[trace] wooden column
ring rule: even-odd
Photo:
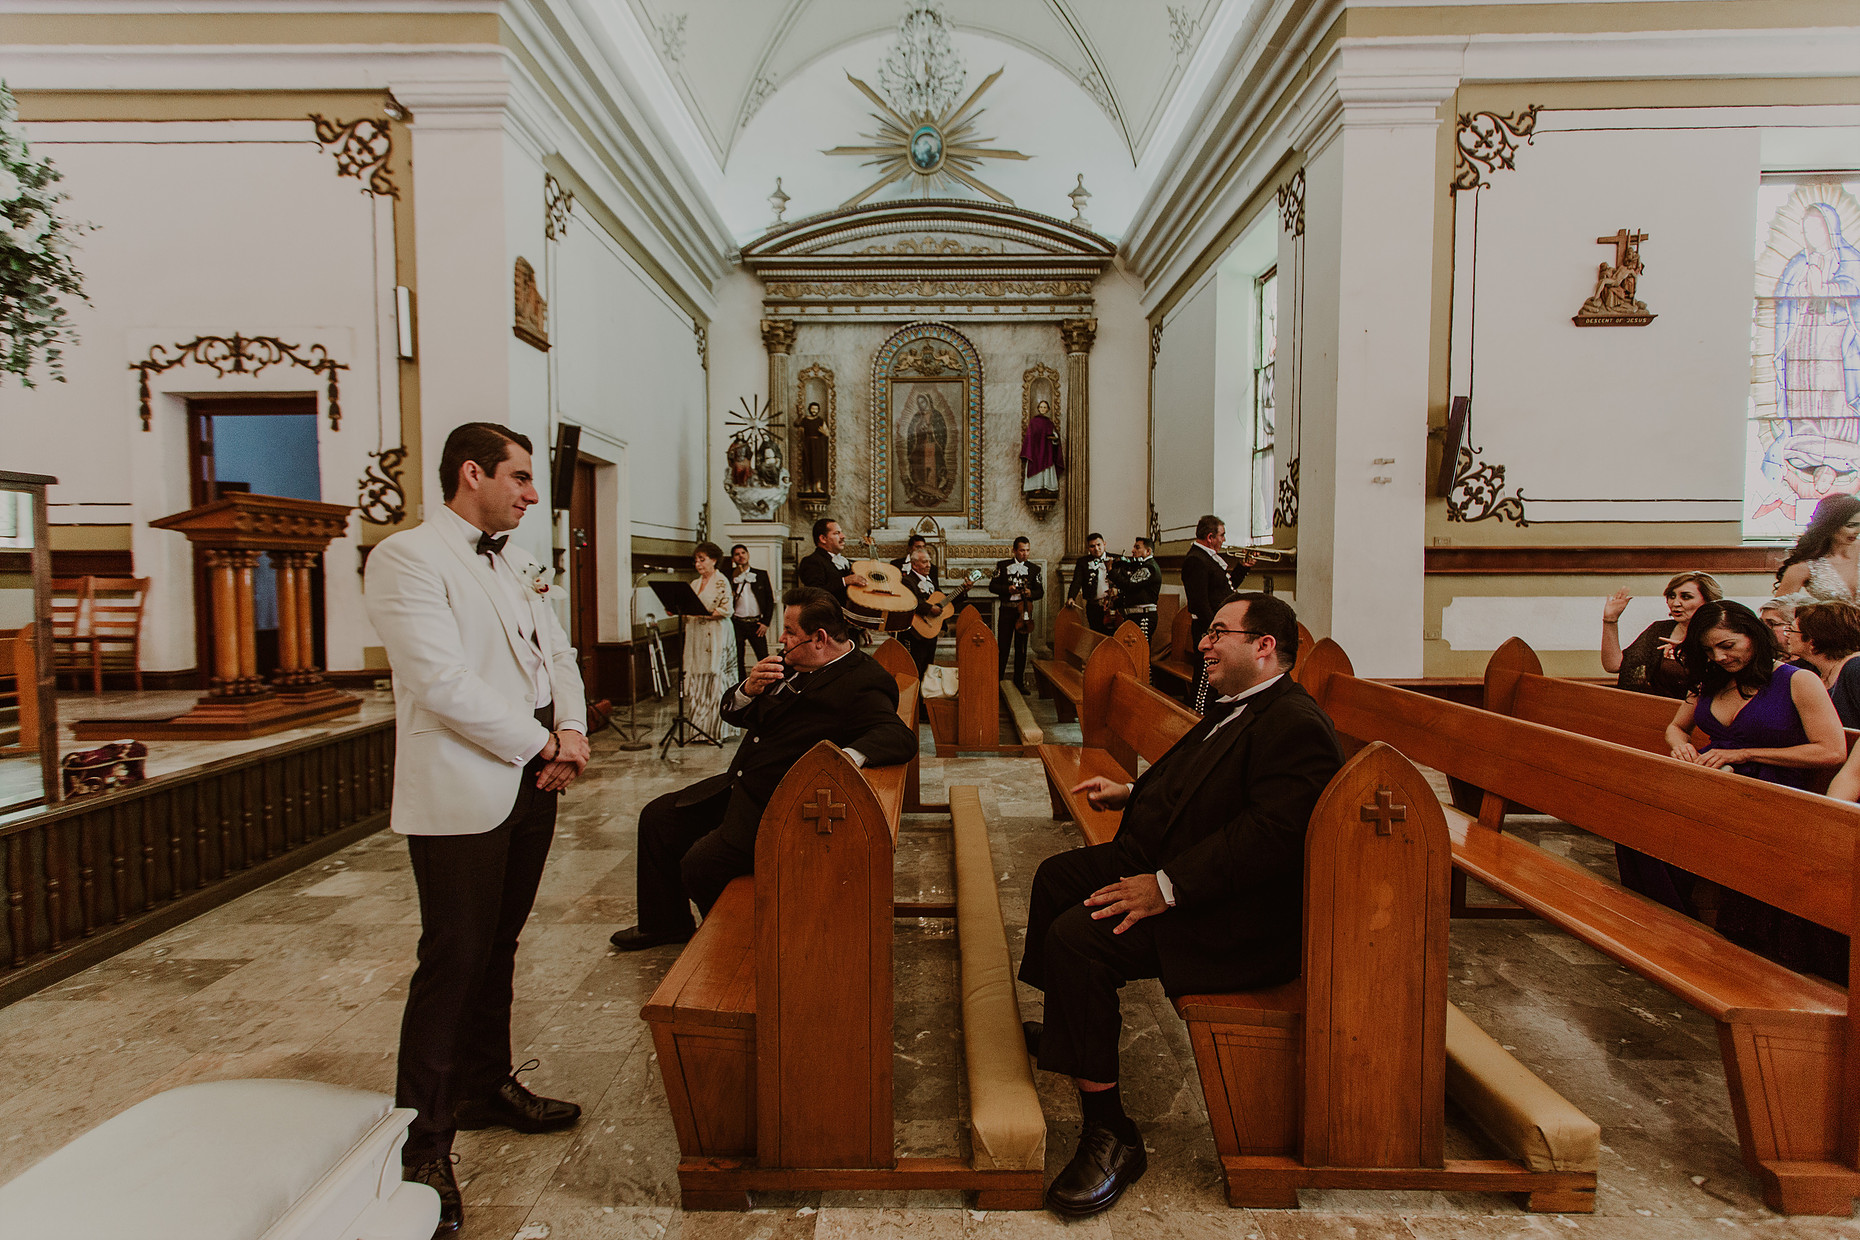
[[[294,569],[295,553],[275,552],[270,556],[276,585],[279,620],[278,632],[279,665],[273,682],[279,685],[294,683],[300,667],[300,661],[296,619],[297,603],[297,581]]]
[[[237,552],[211,548],[204,553],[210,581],[215,668],[209,697],[228,697],[236,695],[239,672],[239,646],[236,627],[235,581],[233,559]]]
[[[234,575],[236,618],[235,623],[238,657],[237,694],[247,695],[265,692],[265,687],[258,674],[256,639],[255,572],[259,551],[236,551],[229,553]]]
[[[1062,484],[1065,507],[1065,544],[1067,556],[1083,555],[1090,522],[1089,503],[1089,354],[1095,339],[1096,319],[1071,319],[1062,321],[1059,329],[1066,351],[1064,435],[1066,461]]]

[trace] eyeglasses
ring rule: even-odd
[[[1264,632],[1238,629],[1230,629],[1218,624],[1212,624],[1206,632],[1205,637],[1216,642],[1229,635],[1241,635],[1256,638],[1271,635]]]

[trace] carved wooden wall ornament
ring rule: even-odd
[[[813,519],[825,515],[837,488],[837,465],[834,447],[837,440],[837,403],[835,374],[830,367],[812,363],[797,375],[792,458],[795,463],[794,497],[804,513]]]
[[[514,262],[514,311],[513,334],[538,349],[547,352],[551,346],[547,332],[547,303],[539,292],[534,267],[520,255]]]
[[[383,526],[399,524],[406,517],[406,498],[403,479],[407,447],[401,445],[367,453],[375,463],[368,466],[359,483],[358,513],[361,519],[369,523]]]
[[[315,129],[316,139],[320,148],[333,148],[339,176],[355,178],[363,182],[363,192],[378,196],[399,198],[399,193],[386,168],[392,153],[392,135],[388,119],[364,118],[348,122],[331,120],[319,114],[311,114],[309,118]]]
[[[572,214],[575,199],[573,193],[565,189],[552,175],[546,173],[544,181],[545,235],[548,240],[560,241],[565,235],[568,222]]]
[[[1305,227],[1305,204],[1306,182],[1304,169],[1299,168],[1286,183],[1276,191],[1277,202],[1281,218],[1282,231],[1290,232],[1296,238],[1304,236]]]
[[[273,365],[287,363],[325,376],[330,430],[339,431],[341,415],[337,373],[349,367],[332,359],[323,345],[298,346],[270,336],[247,337],[237,333],[229,337],[205,336],[170,346],[154,345],[145,360],[129,363],[128,368],[138,372],[140,416],[144,433],[152,429],[150,376],[193,362],[207,366],[222,378],[230,374],[256,374]]]
[[[1476,522],[1494,518],[1510,522],[1520,528],[1529,525],[1524,508],[1525,498],[1521,493],[1504,496],[1506,466],[1476,460],[1483,450],[1463,445],[1459,450],[1447,507],[1448,520],[1454,522]]]
[[[1615,247],[1615,263],[1599,263],[1595,291],[1571,320],[1578,327],[1609,326],[1645,326],[1658,316],[1649,312],[1645,303],[1637,299],[1638,281],[1645,269],[1639,253],[1639,243],[1649,239],[1649,234],[1619,229],[1615,235],[1596,238],[1596,244]]]
[[[1542,105],[1530,105],[1519,112],[1507,116],[1485,111],[1459,115],[1456,133],[1456,159],[1451,188],[1454,193],[1487,187],[1486,175],[1498,169],[1515,169],[1514,156],[1519,144],[1532,144],[1535,124]]]

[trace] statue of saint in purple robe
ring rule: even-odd
[[[1041,400],[1027,424],[1020,455],[1024,463],[1023,493],[1030,494],[1042,492],[1056,494],[1058,489],[1058,477],[1064,466],[1058,429],[1048,415],[1049,401]]]

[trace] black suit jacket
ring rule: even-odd
[[[746,729],[727,772],[688,786],[675,802],[686,807],[725,793],[731,798],[720,826],[740,845],[752,847],[762,812],[791,766],[822,739],[861,751],[869,767],[896,765],[910,760],[918,751],[917,734],[898,717],[898,686],[891,673],[865,652],[856,649],[829,666],[807,675],[796,689],[770,690],[750,698],[744,710],[731,707],[738,685],[725,692],[721,714],[725,722]]]
[[[844,579],[845,572],[834,565],[831,555],[822,548],[817,547],[813,553],[799,561],[797,568],[797,578],[800,584],[829,591],[843,607],[847,601],[848,594]]]
[[[1075,562],[1066,598],[1083,597],[1086,602],[1096,602],[1092,595],[1094,573],[1087,568],[1091,562],[1089,557],[1082,556]],[[1106,563],[1107,581],[1108,583],[1110,564]]]
[[[1152,919],[1164,988],[1169,995],[1256,989],[1287,982],[1301,971],[1305,838],[1311,812],[1344,759],[1331,722],[1307,691],[1286,677],[1246,701],[1242,714],[1208,737],[1210,722],[1203,720],[1137,780],[1112,846],[1123,852],[1124,874],[1166,871],[1175,887],[1177,906]],[[1185,776],[1189,782],[1170,813],[1164,814],[1158,784]],[[1171,769],[1186,761],[1190,771]]]
[[[1238,589],[1249,571],[1243,564],[1227,571],[1197,545],[1191,544],[1183,559],[1181,572],[1186,604],[1192,616],[1192,636],[1198,642],[1210,625],[1221,600],[1230,592]]]
[[[780,624],[779,618],[776,614],[771,582],[767,573],[763,570],[752,568],[748,570],[750,578],[749,585],[753,598],[761,610],[761,621],[773,628],[779,628]],[[731,586],[733,597],[732,610],[734,613],[734,593],[736,588],[733,572],[731,578]]]
[[[1009,600],[1011,579],[1008,574],[1008,568],[1015,562],[1010,559],[997,562],[994,575],[990,580],[988,587],[990,592],[1004,600]],[[1044,590],[1040,567],[1029,560],[1024,567],[1028,570],[1027,581],[1029,596],[1033,601],[1043,598]]]
[[[1125,608],[1157,604],[1162,582],[1161,571],[1152,556],[1139,561],[1126,558],[1115,562],[1111,578],[1118,591],[1118,604]]]

